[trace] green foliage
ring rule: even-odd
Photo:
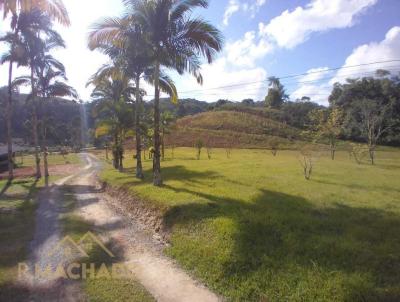
[[[397,129],[400,125],[399,121],[400,111],[400,82],[398,77],[383,77],[379,78],[365,77],[360,79],[349,79],[345,84],[336,83],[330,96],[329,101],[331,105],[339,108],[345,113],[344,128],[346,137],[353,140],[359,140],[368,141],[366,134],[365,124],[369,120],[373,120],[373,123],[379,128],[390,128],[378,136],[382,143],[400,144],[400,138]]]
[[[265,99],[266,106],[272,108],[279,108],[283,105],[284,101],[288,99],[288,95],[286,93],[283,85],[281,84],[279,79],[275,77],[271,77],[267,80],[269,80],[270,88],[268,89],[268,93]]]
[[[376,166],[360,165],[349,159],[347,153],[342,151],[337,152],[336,161],[332,162],[328,153],[322,153],[309,181],[302,180],[303,175],[298,162],[298,151],[281,151],[277,157],[268,156],[268,150],[234,150],[229,160],[225,155],[225,150],[214,148],[212,161],[194,161],[193,148],[177,148],[175,152],[175,159],[164,162],[163,174],[165,178],[164,186],[155,188],[151,183],[151,161],[144,161],[145,180],[134,180],[130,172],[120,173],[107,167],[101,174],[102,179],[114,186],[122,187],[145,200],[163,213],[172,233],[171,244],[167,252],[196,277],[231,301],[260,301],[262,296],[269,301],[397,301],[400,297],[400,277],[398,273],[400,242],[396,240],[400,226],[400,212],[398,182],[400,169],[400,150],[388,148],[380,151]],[[128,168],[135,166],[132,160],[126,162]]]

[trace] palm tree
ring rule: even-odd
[[[18,20],[22,39],[27,53],[30,71],[30,78],[31,88],[30,101],[32,105],[32,122],[33,138],[35,146],[36,179],[41,177],[39,150],[38,123],[36,97],[38,93],[37,90],[35,77],[37,77],[36,72],[39,65],[44,64],[43,61],[49,51],[54,48],[59,47],[65,47],[64,41],[61,37],[53,28],[52,22],[49,16],[38,10],[32,10],[28,13],[21,13]]]
[[[37,69],[38,81],[38,93],[41,97],[42,103],[42,108],[44,107],[45,103],[51,101],[52,98],[59,97],[71,97],[76,99],[78,95],[75,89],[65,83],[67,79],[65,75],[65,70],[61,63],[55,60],[50,55],[46,55],[44,61],[39,65]],[[47,181],[49,174],[48,170],[47,151],[47,145],[46,136],[47,128],[46,117],[44,113],[42,120],[42,143],[43,157],[45,177]],[[52,69],[51,65],[57,65],[61,69],[57,71]]]
[[[91,84],[96,85],[91,96],[94,100],[95,104],[95,112],[99,121],[97,125],[96,136],[107,134],[113,136],[113,165],[115,169],[122,170],[123,146],[123,141],[126,131],[131,124],[132,113],[129,105],[130,95],[134,89],[130,84],[128,78],[121,75],[121,73],[109,77],[105,77],[102,69],[91,78],[87,85]]]
[[[9,37],[11,42],[10,49],[10,54],[13,54],[9,57],[8,86],[8,96],[6,108],[7,124],[7,140],[8,150],[9,172],[8,180],[11,181],[13,178],[13,167],[12,134],[12,86],[13,64],[16,57],[17,44],[19,40],[20,26],[19,18],[23,14],[29,13],[33,10],[37,10],[41,11],[53,19],[66,26],[70,25],[68,14],[62,0],[0,0],[0,11],[3,11],[3,17],[4,21],[11,14],[11,20],[10,24],[12,31]]]
[[[13,69],[13,62],[17,63],[17,66],[23,65],[26,66],[27,64],[26,52],[19,37],[12,32],[8,32],[6,35],[0,38],[0,42],[8,44],[9,48],[8,52],[4,53],[0,59],[0,64],[5,64],[3,63],[9,62],[8,78],[8,95],[6,105],[6,120],[7,136],[8,158],[8,181],[11,182],[13,178],[13,174],[14,164],[13,160],[12,139],[12,94],[14,90],[14,87],[12,79]]]
[[[136,144],[136,178],[143,179],[143,172],[141,156],[141,135],[142,137],[140,122],[141,117],[142,99],[140,84],[140,80],[152,64],[153,59],[151,55],[151,49],[147,48],[148,44],[146,40],[147,38],[140,25],[129,17],[124,17],[120,18],[106,18],[100,22],[94,24],[93,29],[89,36],[89,48],[92,50],[96,49],[108,55],[114,62],[118,62],[119,70],[123,70],[124,74],[134,81],[136,89],[135,94],[135,122]],[[106,66],[105,70],[111,70]]]
[[[160,75],[160,67],[162,66],[176,70],[180,74],[188,72],[195,76],[199,84],[202,84],[202,77],[200,73],[200,57],[205,57],[210,64],[218,52],[222,50],[223,39],[220,32],[217,28],[205,21],[199,18],[193,18],[189,15],[193,10],[199,7],[208,8],[208,0],[144,0],[140,1],[134,0],[123,0],[129,18],[142,26],[142,30],[147,33],[150,47],[154,61],[154,87],[155,91],[154,106],[154,146],[153,169],[153,184],[159,187],[162,183],[160,161],[160,111],[159,107],[160,97],[159,81]]]

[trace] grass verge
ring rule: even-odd
[[[269,301],[396,301],[400,300],[400,205],[400,188],[398,182],[400,178],[400,153],[398,149],[386,148],[377,154],[377,165],[357,164],[344,152],[338,152],[336,160],[331,161],[328,154],[322,154],[316,161],[311,181],[304,180],[296,151],[281,151],[275,158],[270,152],[261,150],[233,150],[230,159],[222,149],[214,149],[209,161],[204,149],[200,160],[195,159],[196,150],[189,148],[180,148],[175,150],[174,160],[169,149],[166,160],[162,163],[163,186],[158,188],[151,185],[151,160],[144,160],[145,177],[143,181],[134,178],[134,160],[131,152],[125,155],[125,169],[123,173],[113,170],[110,164],[106,163],[101,178],[112,186],[121,187],[146,200],[150,205],[159,207],[172,231],[171,246],[166,252],[211,288],[233,301],[258,301],[263,298]],[[104,152],[97,155],[104,160]]]

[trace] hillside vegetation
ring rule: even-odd
[[[173,134],[169,136],[168,144],[176,144],[180,146],[193,146],[195,140],[200,139],[214,147],[227,147],[225,146],[250,148],[263,147],[268,148],[272,139],[274,140],[279,139],[282,145],[287,147],[291,146],[293,149],[293,141],[302,139],[301,131],[297,129],[280,122],[273,120],[255,112],[223,111],[211,111],[184,117],[177,121]]]

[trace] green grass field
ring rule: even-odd
[[[234,301],[400,301],[400,150],[386,148],[377,153],[377,165],[357,164],[344,152],[338,152],[336,161],[330,160],[328,154],[323,154],[316,162],[311,180],[305,180],[295,151],[282,151],[274,158],[269,151],[257,150],[233,150],[229,160],[224,150],[214,149],[211,161],[207,159],[204,149],[200,160],[195,160],[195,150],[191,148],[180,148],[175,150],[175,159],[171,160],[171,152],[167,149],[167,159],[162,162],[163,188],[153,187],[151,183],[151,160],[144,161],[146,175],[144,181],[134,179],[134,164],[131,153],[126,154],[125,162],[126,172],[114,171],[108,163],[100,176],[113,186],[123,186],[164,212],[166,221],[172,230],[171,246],[166,252],[216,292]],[[104,152],[98,156],[104,158]]]

